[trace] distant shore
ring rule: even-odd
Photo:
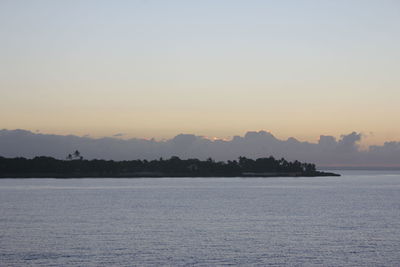
[[[330,172],[325,172],[316,170],[315,165],[310,163],[302,163],[298,161],[290,162],[282,158],[278,160],[271,156],[267,158],[261,158],[254,160],[243,157],[239,157],[238,161],[217,162],[210,158],[206,160],[192,159],[181,159],[177,157],[172,157],[166,160],[162,159],[149,161],[145,160],[120,161],[104,160],[84,160],[81,156],[74,160],[70,154],[67,160],[61,160],[49,157],[36,157],[32,159],[20,158],[8,158],[0,157],[0,178],[144,178],[181,177],[282,177],[308,177],[341,176],[338,174]]]
[[[15,178],[52,178],[56,179],[83,178],[225,178],[233,177],[242,178],[263,178],[286,177],[324,177],[341,176],[340,174],[329,172],[325,172],[319,171],[311,174],[293,173],[255,173],[232,175],[211,174],[205,175],[194,175],[189,173],[185,174],[172,174],[152,173],[145,174],[139,173],[132,173],[107,175],[98,173],[89,174],[87,173],[73,173],[69,174],[49,173],[20,173],[16,174],[0,173],[0,179]]]

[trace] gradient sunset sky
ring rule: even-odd
[[[14,129],[18,128],[48,133],[105,136],[123,133],[128,137],[169,138],[180,133],[190,133],[212,137],[227,138],[253,130],[268,130],[281,139],[293,136],[301,140],[316,141],[320,134],[338,135],[355,131],[365,134],[365,144],[379,144],[391,140],[400,141],[400,0],[354,1],[231,1],[110,1],[0,0],[0,128]]]

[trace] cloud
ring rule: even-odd
[[[232,160],[242,156],[254,158],[270,156],[271,155],[277,158],[284,157],[289,160],[296,160],[313,162],[320,166],[400,166],[400,142],[387,142],[380,146],[372,146],[365,150],[360,150],[359,143],[363,137],[360,133],[354,132],[342,135],[338,140],[334,136],[322,135],[317,143],[303,142],[291,137],[286,140],[280,140],[268,131],[248,132],[243,136],[235,136],[230,140],[211,140],[204,137],[191,134],[180,134],[171,139],[159,141],[136,138],[125,140],[117,138],[123,134],[117,134],[110,137],[97,139],[88,137],[52,135],[31,132],[23,130],[0,130],[0,156],[9,157],[31,157],[43,155],[59,158],[65,158],[67,154],[78,149],[86,159],[105,159],[122,160],[167,158],[173,156],[178,156],[182,158],[197,158],[204,159],[211,157],[217,160]]]
[[[116,133],[118,134],[114,134],[113,137],[121,137],[126,135],[123,133]]]
[[[341,138],[338,143],[339,147],[345,150],[346,151],[356,151],[358,147],[357,141],[358,142],[360,141],[362,136],[360,133],[353,132],[347,135],[342,135]]]

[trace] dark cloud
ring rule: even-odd
[[[347,152],[354,152],[358,150],[358,146],[357,142],[359,142],[360,141],[362,136],[361,135],[360,133],[353,132],[347,135],[342,135],[341,138],[338,143],[339,148],[342,149]]]
[[[85,136],[81,137],[70,135],[66,136],[35,133],[23,130],[0,130],[0,156],[15,157],[19,156],[30,157],[41,155],[52,156],[58,158],[64,158],[69,153],[78,149],[85,158],[91,159],[95,158],[121,160],[138,159],[155,159],[161,157],[167,158],[173,156],[178,156],[182,158],[197,158],[204,159],[211,157],[217,160],[231,160],[243,156],[255,158],[268,156],[272,155],[277,158],[284,157],[290,160],[297,160],[313,162],[320,166],[400,166],[400,142],[387,142],[380,146],[372,146],[365,150],[360,150],[358,143],[363,139],[360,133],[353,132],[349,134],[342,135],[338,140],[332,136],[321,135],[318,143],[302,142],[292,137],[285,140],[280,140],[267,131],[249,132],[243,136],[234,136],[230,141],[220,140],[210,140],[201,136],[189,134],[180,134],[171,139],[159,141],[135,138],[127,140],[116,138],[123,135],[119,133],[111,137],[96,139]]]

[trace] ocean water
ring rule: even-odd
[[[0,266],[222,266],[226,265],[253,266],[400,266],[400,172],[341,172],[343,177],[305,178],[186,178],[136,179],[0,179]]]

